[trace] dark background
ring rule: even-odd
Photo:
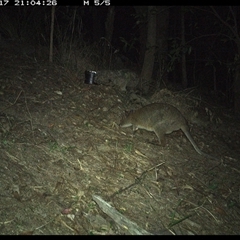
[[[185,16],[185,37],[188,50],[186,56],[188,84],[188,87],[197,87],[204,93],[209,94],[213,91],[218,94],[223,102],[227,106],[231,107],[233,102],[232,89],[234,66],[237,52],[230,33],[224,29],[224,25],[210,13],[208,7],[193,7],[187,6]],[[98,44],[99,49],[102,47],[101,42],[105,36],[105,22],[109,6],[95,6],[90,6],[57,6],[55,14],[54,44],[55,54],[58,53],[62,42],[69,40],[76,39],[80,46],[83,42],[87,45]],[[20,7],[14,6],[5,6],[0,8],[0,24],[1,44],[3,48],[2,42],[12,41],[27,42],[35,47],[40,46],[49,46],[49,42],[51,15],[51,7],[41,6],[24,6]],[[110,46],[113,51],[117,51],[122,60],[124,59],[130,61],[137,71],[140,72],[142,65],[139,54],[140,50],[139,27],[137,23],[139,19],[133,6],[115,6],[115,12],[114,29]],[[180,20],[180,6],[172,6],[169,8],[168,47],[168,60],[173,59],[171,54],[177,46],[172,43],[180,44],[180,35],[181,31]],[[181,60],[178,58],[174,60],[173,68],[168,73],[168,79],[170,83],[178,89],[181,88]],[[232,24],[228,6],[216,7],[219,14],[224,20],[229,18],[228,23]],[[233,7],[234,12],[239,14],[239,7]],[[214,86],[214,76],[216,81]]]

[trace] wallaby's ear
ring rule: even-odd
[[[121,118],[121,121],[128,117],[129,115],[132,111],[127,111],[125,110],[121,115],[120,120]]]
[[[128,117],[133,111],[134,110],[125,111],[127,110],[124,111],[125,117]]]

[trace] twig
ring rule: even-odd
[[[14,104],[15,106],[15,104],[23,91],[22,89],[13,103],[10,103],[10,106],[8,106],[4,109],[0,111],[3,112],[7,109],[13,106]]]
[[[222,19],[213,6],[210,6],[211,9],[214,15],[214,16],[218,18],[220,22],[223,22],[221,23],[228,27],[233,34],[236,39],[239,40],[239,36],[236,30],[237,29],[236,26],[232,27],[228,22]],[[234,18],[233,20],[235,20]]]
[[[53,218],[49,221],[40,226],[35,228],[34,231],[40,229],[44,227],[55,220],[58,216],[57,216]]]
[[[195,209],[201,208],[208,212],[218,224],[219,221],[209,210],[204,207],[203,208],[203,203],[204,205],[205,201],[201,204],[201,206],[198,205],[192,202],[186,200],[182,200],[184,201],[191,204],[195,206],[195,208],[191,210],[197,210]]]
[[[158,164],[143,172],[142,173],[139,177],[136,177],[135,182],[124,188],[122,188],[117,191],[111,195],[110,195],[109,199],[110,199],[116,196],[116,195],[121,193],[127,190],[135,185],[140,183],[145,175],[150,171],[151,171],[156,168],[160,166],[166,162],[161,162],[163,163]]]
[[[62,220],[60,221],[69,229],[74,232],[75,232],[75,230],[69,226]]]
[[[31,114],[28,107],[26,97],[24,93],[25,103],[26,107],[29,117],[29,119],[32,131],[33,131],[32,118]]]

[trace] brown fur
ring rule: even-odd
[[[173,132],[181,129],[188,139],[194,148],[200,155],[217,160],[218,159],[201,151],[197,145],[192,137],[186,120],[179,110],[173,106],[165,103],[153,103],[148,105],[129,113],[126,117],[121,120],[120,125],[122,127],[128,127],[133,126],[133,131],[135,131],[139,128],[140,129],[144,129],[148,131],[153,131],[157,136],[160,144],[164,144],[165,142],[164,138],[165,134],[169,134]]]

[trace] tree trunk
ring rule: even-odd
[[[184,49],[186,44],[185,37],[185,31],[184,14],[184,6],[181,6],[181,39],[182,55],[182,66],[181,64],[182,70],[182,86],[185,88],[189,87],[188,86],[187,74],[186,67],[186,53]]]
[[[112,48],[111,44],[112,40],[113,28],[114,24],[115,8],[114,6],[110,6],[112,7],[108,7],[107,20],[106,18],[105,27],[105,36],[106,44],[104,46],[103,59],[107,59],[109,62],[109,67],[108,65],[109,70],[111,68],[112,58]]]
[[[147,33],[146,50],[143,64],[141,74],[142,83],[144,84],[144,88],[142,90],[146,93],[148,93],[152,75],[154,63],[156,48],[156,17],[157,13],[156,8],[155,6],[148,6],[148,16]]]
[[[238,58],[239,58],[240,54],[240,36],[238,30],[239,26],[238,25],[237,16],[238,16],[236,12],[230,5],[229,7],[229,11],[232,13],[228,16],[231,16],[231,20],[231,24],[229,24],[230,21],[224,20],[218,13],[214,7],[210,6],[210,8],[217,19],[232,33],[232,37],[230,34],[229,38],[235,42],[237,49],[237,54]],[[239,59],[237,59],[235,63],[236,64],[234,80],[233,85],[234,111],[237,116],[240,116],[240,59]]]
[[[112,40],[113,29],[114,23],[115,11],[115,7],[113,6],[109,7],[108,8],[107,18],[106,21],[105,26],[106,34],[105,32],[105,37],[110,44],[111,44]]]
[[[104,37],[104,33],[103,35],[104,30],[104,26],[101,25],[101,21],[99,19],[99,13],[100,9],[99,8],[95,6],[91,6],[91,10],[90,14],[92,14],[93,23],[92,26],[92,38],[93,42],[99,42],[102,36],[103,37]]]
[[[53,60],[53,40],[54,26],[55,10],[55,6],[52,6],[51,17],[51,28],[50,37],[50,41],[49,56],[49,62],[52,62]]]
[[[147,7],[143,6],[134,6],[134,8],[136,12],[137,22],[136,20],[139,30],[139,57],[138,64],[139,70],[141,69],[144,61],[144,57],[146,48],[147,30],[147,11]]]
[[[156,62],[154,71],[156,71],[154,80],[153,84],[158,90],[161,86],[161,82],[167,83],[168,81],[167,67],[168,51],[168,36],[169,16],[169,6],[158,6],[157,9],[158,9],[157,20],[157,44],[158,48],[157,55],[157,60]]]
[[[233,85],[234,101],[234,111],[237,116],[240,116],[240,59],[239,59],[236,64],[235,73],[234,81]],[[238,56],[240,56],[240,40],[236,40],[235,43],[236,41],[238,52]]]

